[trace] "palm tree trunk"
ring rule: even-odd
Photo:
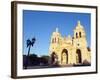
[[[31,45],[29,45],[28,51],[27,60],[25,68],[26,70],[29,64],[29,57]]]
[[[29,60],[30,62],[29,58],[30,52],[31,45],[29,45],[28,53],[27,60],[27,66],[29,66]]]
[[[28,54],[28,56],[29,58],[30,50],[31,45],[29,45]]]

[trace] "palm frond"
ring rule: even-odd
[[[27,43],[27,48],[30,44],[31,42],[28,38]]]
[[[34,38],[32,38],[31,46],[32,44],[32,47],[35,42],[37,40]]]

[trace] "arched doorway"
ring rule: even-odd
[[[68,64],[68,51],[65,49],[63,49],[61,56],[61,63],[64,65]]]
[[[57,63],[58,57],[54,51],[51,55],[51,64],[54,64],[56,61]]]
[[[81,51],[82,50],[78,49],[76,51],[76,63],[81,63],[82,62],[81,55]]]

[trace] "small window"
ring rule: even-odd
[[[78,33],[76,33],[76,38],[78,38]]]
[[[81,32],[79,32],[79,36],[81,37]]]
[[[52,39],[52,43],[54,43],[54,39]]]
[[[79,42],[77,45],[79,46]]]

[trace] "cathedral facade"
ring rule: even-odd
[[[81,24],[80,21],[78,21],[76,26],[74,30],[74,34],[72,38],[69,34],[68,37],[62,37],[58,30],[58,28],[56,28],[56,31],[52,33],[51,38],[49,50],[49,54],[51,57],[51,62],[52,64],[57,61],[59,65],[63,65],[78,64],[82,64],[86,61],[90,63],[91,63],[91,51],[88,47],[87,49],[87,43],[86,34],[84,28]]]

